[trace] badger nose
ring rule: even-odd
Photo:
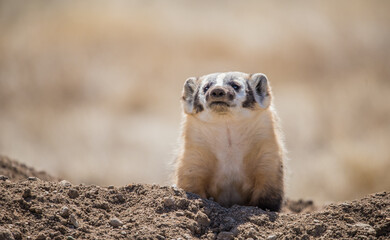
[[[213,98],[220,98],[225,96],[226,94],[225,90],[221,88],[215,88],[210,92],[212,93],[210,93]]]

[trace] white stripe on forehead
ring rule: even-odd
[[[223,81],[226,75],[226,73],[222,73],[218,75],[216,79],[216,85],[214,86],[223,86]]]

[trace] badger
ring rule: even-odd
[[[276,112],[273,106],[271,89],[267,76],[261,73],[250,74],[239,72],[227,72],[225,73],[214,73],[198,77],[192,77],[187,79],[184,84],[181,103],[184,111],[181,132],[180,148],[176,159],[175,178],[176,185],[186,191],[197,194],[203,198],[213,199],[222,206],[229,207],[236,204],[241,205],[257,206],[265,210],[276,211],[280,210],[284,194],[284,166],[285,150]]]

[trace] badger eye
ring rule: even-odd
[[[203,92],[207,92],[207,91],[209,88],[209,86],[205,86],[203,90],[205,91]]]
[[[240,88],[240,86],[235,83],[232,83],[231,85],[234,90],[238,91]]]

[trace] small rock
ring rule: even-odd
[[[109,224],[114,227],[118,227],[123,225],[123,222],[117,218],[113,218],[109,220]]]
[[[165,197],[167,198],[164,198],[163,202],[165,207],[169,207],[174,206],[175,202],[173,198],[169,197]]]
[[[61,186],[66,187],[68,187],[72,185],[69,181],[65,180],[63,180],[59,182]]]
[[[267,238],[267,240],[274,240],[278,237],[275,235],[269,235]]]
[[[39,179],[36,177],[31,176],[27,178],[29,181],[36,181]],[[38,237],[39,237],[39,236],[38,235]]]
[[[32,207],[28,210],[30,210],[30,212],[38,214],[42,214],[43,211],[42,208],[38,207]]]
[[[75,240],[72,236],[68,236],[67,239],[68,240]]]
[[[201,226],[205,227],[209,226],[210,222],[210,220],[206,214],[202,212],[198,212],[195,217],[195,219]]]
[[[355,223],[354,219],[352,217],[348,216],[344,216],[344,221],[350,224],[351,224]]]
[[[74,227],[78,228],[79,227],[79,223],[75,215],[73,214],[71,214],[70,217],[70,222]]]
[[[353,225],[354,226],[360,228],[370,228],[371,226],[369,224],[361,223],[360,222]]]
[[[9,179],[9,177],[2,175],[0,175],[0,180],[4,181],[8,179]]]
[[[69,217],[70,213],[70,211],[68,207],[67,206],[63,206],[61,209],[59,214],[61,214],[59,215],[65,218]]]
[[[217,237],[217,240],[229,240],[234,239],[234,234],[231,232],[220,232]]]
[[[111,185],[106,188],[110,189],[112,189],[116,188],[112,185]]]
[[[125,231],[121,231],[122,236],[123,235],[126,235],[126,232]]]
[[[354,226],[358,228],[360,228],[367,232],[367,233],[371,235],[375,235],[376,233],[376,231],[371,225],[363,223],[358,223],[351,225]]]
[[[176,214],[176,216],[184,216],[184,212],[182,211],[177,211]]]
[[[97,208],[103,209],[105,210],[109,210],[109,208],[110,208],[108,203],[104,201],[98,201],[94,203],[93,202],[92,207]]]
[[[79,195],[78,191],[75,189],[69,189],[68,194],[69,197],[73,199],[77,198]]]
[[[10,230],[6,229],[2,227],[0,227],[0,239],[9,240],[15,240],[15,239]]]

